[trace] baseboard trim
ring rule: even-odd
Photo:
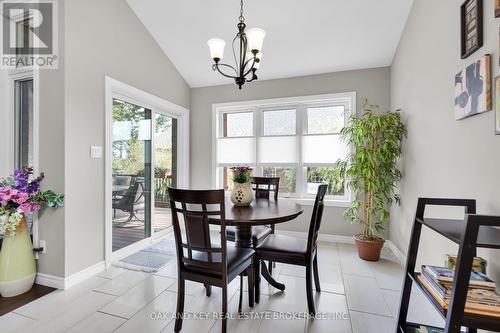
[[[354,244],[354,240],[353,237],[349,236],[345,236],[329,234],[319,234],[318,239],[320,241],[335,243],[341,243]],[[276,233],[278,233],[283,235],[295,237],[303,239],[307,239],[308,235],[308,233],[304,232],[292,231],[280,230],[276,230]]]
[[[55,288],[65,290],[105,270],[105,262],[101,261],[69,276],[64,278],[47,274],[41,273],[37,273],[36,279],[35,283]]]
[[[319,234],[318,241],[321,241],[333,243],[337,243],[354,244],[354,238],[351,236],[345,236],[329,234]],[[390,240],[386,240],[383,247],[389,249],[395,256],[400,263],[404,265],[406,262],[406,257]],[[275,232],[284,235],[291,236],[303,239],[307,239],[308,235],[306,232],[290,231],[282,230],[278,230]]]
[[[388,240],[387,240],[385,244],[392,252],[401,264],[404,265],[406,264],[406,257],[392,241]]]
[[[41,273],[37,273],[35,281],[36,284],[38,284],[58,289],[64,289],[64,278],[47,274]]]

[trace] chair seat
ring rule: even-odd
[[[212,253],[212,261],[210,264],[208,261],[206,252],[193,251],[192,258],[193,262],[185,262],[184,267],[191,272],[199,273],[220,275],[221,253]],[[255,251],[250,248],[243,248],[228,244],[227,247],[226,257],[227,263],[227,275],[232,275],[236,270],[241,269],[241,265],[253,259]]]
[[[256,226],[252,227],[252,242],[254,247],[260,243],[269,235],[272,233],[272,229],[270,227],[266,226]],[[236,237],[235,234],[235,227],[227,227],[226,230],[226,237],[227,241],[234,242]]]
[[[307,250],[307,240],[283,235],[272,234],[267,237],[255,248],[257,257],[262,260],[268,260],[280,262],[293,262],[298,259],[297,264],[302,264],[305,262]]]

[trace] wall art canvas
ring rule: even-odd
[[[461,7],[461,57],[464,59],[471,55],[483,45],[483,0],[466,0]]]
[[[496,18],[500,17],[500,0],[494,0],[495,12],[495,16]]]
[[[455,76],[455,119],[458,120],[488,111],[492,110],[491,91],[491,59],[490,55],[486,55],[481,58],[467,67]]]
[[[495,133],[496,135],[500,135],[500,76],[497,76],[495,82],[496,89],[495,98],[496,96],[495,103]]]

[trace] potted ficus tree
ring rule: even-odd
[[[379,261],[381,250],[385,241],[377,235],[384,231],[385,227],[389,220],[391,204],[400,202],[400,196],[395,193],[396,184],[402,179],[402,174],[398,167],[398,158],[402,155],[401,143],[407,132],[406,126],[402,121],[400,112],[387,112],[381,113],[375,112],[379,106],[369,104],[365,98],[362,109],[363,113],[359,117],[354,114],[349,117],[347,125],[341,130],[341,138],[351,147],[351,151],[346,160],[340,163],[344,176],[348,181],[347,186],[354,192],[354,199],[351,206],[344,212],[344,216],[349,222],[362,224],[362,233],[354,236],[360,258],[371,261]]]

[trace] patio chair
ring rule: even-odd
[[[137,217],[136,213],[141,210],[144,210],[145,206],[144,183],[136,179],[136,180],[123,195],[121,198],[115,199],[113,200],[112,207],[114,212],[114,216],[116,216],[116,209],[129,213],[129,218],[124,222],[128,222],[135,218],[136,220],[143,221]]]

